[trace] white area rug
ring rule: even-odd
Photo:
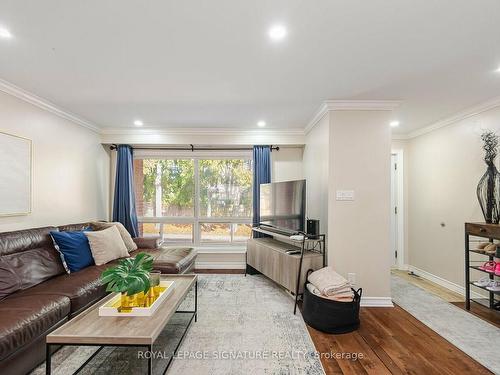
[[[496,374],[500,374],[500,329],[495,326],[412,284],[403,279],[392,275],[392,293],[394,302],[458,348]]]
[[[234,375],[253,374],[325,374],[300,312],[293,316],[293,300],[280,288],[261,275],[199,275],[198,288],[198,322],[193,322],[167,374],[230,374]],[[85,368],[80,374],[144,374],[144,362],[137,361],[137,349],[125,348],[104,348]],[[80,347],[64,347],[52,356],[53,375],[65,375],[73,373],[96,349]],[[167,349],[157,349],[167,352],[171,351],[176,343],[171,337],[180,337],[186,320],[182,316],[173,320],[158,340]],[[191,309],[193,300],[191,295],[181,307],[182,310]],[[40,366],[33,372],[37,375],[44,374],[44,367]],[[160,367],[165,364],[165,360],[155,362]]]

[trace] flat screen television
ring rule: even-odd
[[[296,180],[283,182],[269,183],[260,185],[260,225],[270,227],[288,233],[294,233],[300,231],[304,231],[305,225],[306,180]]]

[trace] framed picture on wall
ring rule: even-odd
[[[32,205],[32,140],[14,135],[5,133],[0,130],[0,216],[10,216],[27,215],[31,213]]]

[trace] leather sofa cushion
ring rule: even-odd
[[[52,247],[53,243],[49,233],[52,231],[57,231],[58,227],[41,227],[43,228],[38,228],[22,230],[17,231],[0,233],[0,256],[17,253],[36,248]]]
[[[159,236],[154,236],[156,237],[137,237],[133,239],[139,249],[155,249],[160,247],[162,241],[161,240]]]
[[[39,284],[55,276],[65,273],[63,265],[59,255],[53,246],[49,247],[42,247],[28,250],[14,254],[6,255],[1,257],[3,262],[6,262],[21,280],[21,289],[26,289]]]
[[[69,224],[61,226],[58,227],[59,231],[82,231],[87,228],[90,227],[91,227],[91,223],[89,222],[85,223]]]
[[[167,274],[178,274],[183,273],[193,267],[197,254],[196,250],[194,248],[186,247],[161,247],[158,249],[140,249],[135,252],[131,253],[131,257],[141,252],[145,252],[153,256],[154,259],[153,264],[153,268]]]
[[[0,258],[3,264],[7,264],[10,269],[14,272],[21,281],[21,289],[27,289],[57,275],[61,274],[65,272],[59,255],[55,249],[50,235],[50,231],[58,231],[57,227],[44,227],[39,228],[0,233]]]
[[[55,295],[42,295],[34,297],[23,295],[21,291],[20,293],[15,293],[0,302],[0,360],[2,360],[25,345],[30,343],[38,337],[47,333],[54,326],[62,320],[66,319],[70,309],[70,302],[67,297]]]
[[[19,277],[9,264],[3,261],[0,256],[0,300],[17,291],[21,289],[21,285],[22,283]]]
[[[73,316],[106,295],[105,287],[100,284],[100,276],[103,270],[113,264],[108,264],[100,267],[96,266],[91,266],[77,272],[69,274],[64,274],[51,279],[41,284],[22,292],[23,295],[35,296],[48,295],[58,295],[67,297],[70,301],[70,315]]]

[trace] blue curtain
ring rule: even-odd
[[[132,237],[137,237],[139,232],[135,202],[134,186],[133,179],[133,149],[128,145],[119,145],[117,148],[117,159],[115,185],[113,212],[113,220],[122,223],[127,230],[128,230]]]
[[[260,222],[260,184],[271,182],[271,173],[270,150],[270,146],[253,146],[253,152],[254,172],[253,181],[253,227],[258,226]],[[259,233],[254,232],[254,238],[262,237]]]

